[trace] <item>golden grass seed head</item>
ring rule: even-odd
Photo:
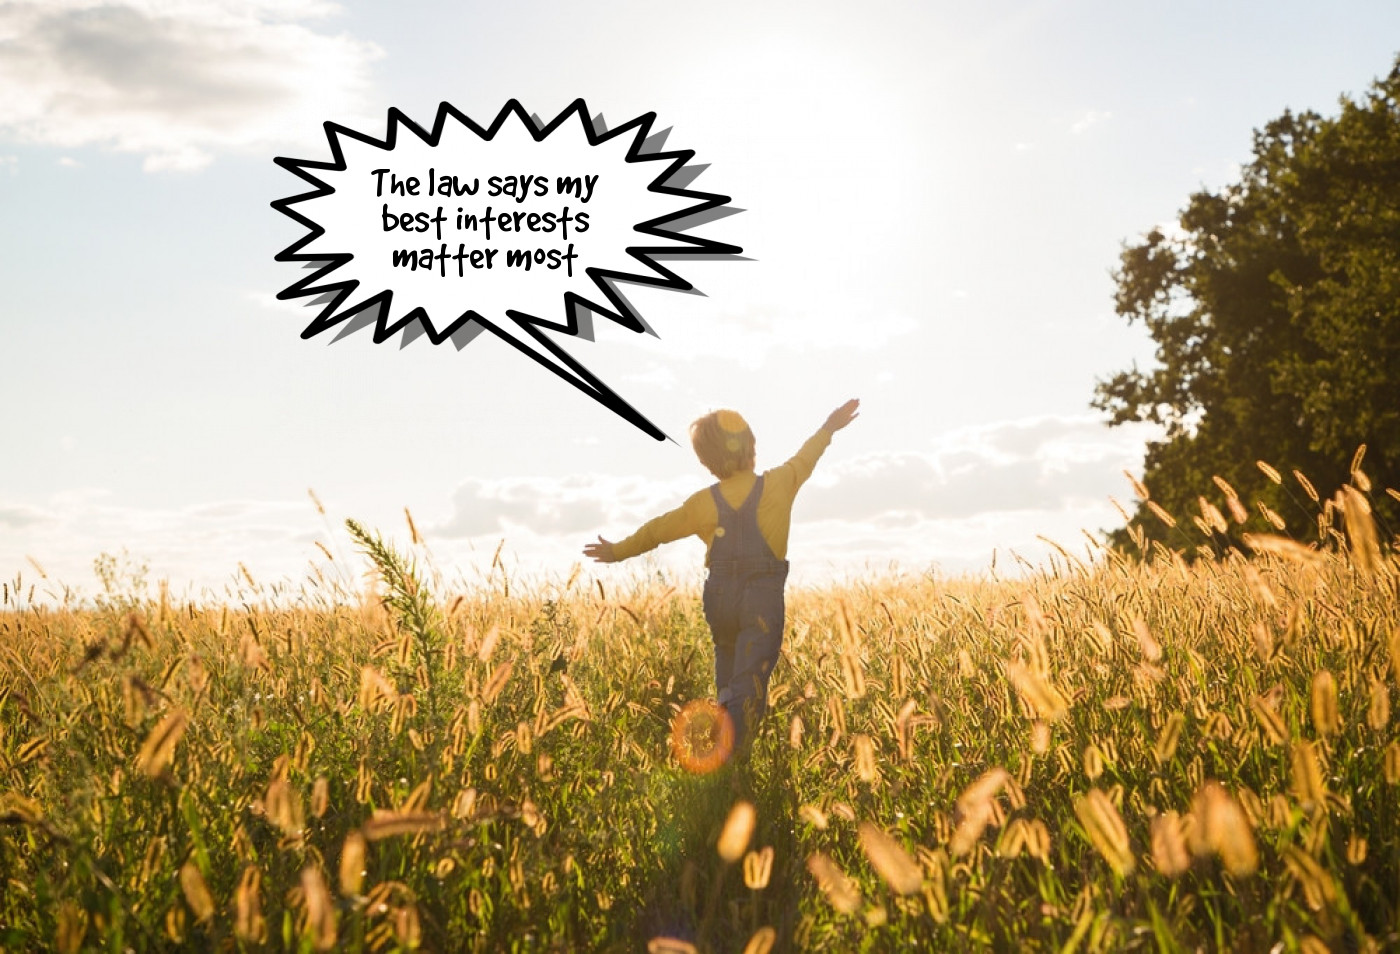
[[[55,949],[61,954],[77,954],[81,951],[88,930],[89,918],[88,912],[84,910],[75,902],[66,898],[58,907],[55,928]]]
[[[432,789],[432,777],[430,776],[412,789],[397,808],[399,812],[420,812],[425,811]]]
[[[875,781],[878,776],[873,742],[870,736],[862,733],[853,737],[852,742],[854,754],[856,773],[861,780],[868,783]]]
[[[1004,858],[1014,858],[1021,854],[1025,848],[1026,836],[1026,824],[1023,818],[1012,818],[1003,829],[996,846],[997,854]]]
[[[264,797],[264,811],[269,820],[287,836],[299,836],[304,828],[304,817],[301,796],[285,776],[280,775],[273,778],[266,790]]]
[[[1318,551],[1285,537],[1266,534],[1244,533],[1242,537],[1243,542],[1256,553],[1263,553],[1303,565],[1316,566],[1322,562],[1322,556]]]
[[[138,754],[136,762],[138,770],[151,777],[160,776],[173,759],[177,744],[183,736],[188,724],[188,714],[184,708],[175,708],[166,715],[148,735]]]
[[[742,954],[769,954],[774,948],[777,938],[777,931],[772,926],[765,926],[758,929],[750,938],[743,950]]]
[[[1318,493],[1312,484],[1301,471],[1295,469],[1291,472],[1303,490],[1314,503],[1320,503],[1320,498]]]
[[[1051,739],[1051,730],[1049,724],[1038,719],[1031,725],[1031,750],[1038,755],[1043,755],[1050,750]]]
[[[1251,700],[1251,710],[1269,743],[1277,745],[1286,742],[1289,737],[1289,732],[1281,717],[1265,695]]]
[[[803,721],[799,715],[794,714],[790,722],[789,731],[789,747],[796,750],[801,748],[805,727]]]
[[[853,700],[863,698],[866,691],[866,686],[863,665],[857,654],[849,650],[845,650],[840,653],[839,658],[846,697]]]
[[[1340,729],[1341,722],[1338,708],[1336,682],[1330,671],[1324,669],[1314,673],[1311,684],[1311,711],[1314,727],[1320,735],[1333,735]]]
[[[739,861],[748,845],[756,825],[756,812],[754,806],[748,801],[740,800],[733,805],[726,819],[717,843],[717,852],[724,861],[731,863]]]
[[[1163,508],[1154,501],[1146,500],[1145,504],[1150,511],[1165,525],[1169,528],[1175,528],[1177,525],[1176,520]]]
[[[366,863],[367,843],[365,837],[358,831],[352,831],[343,842],[338,871],[340,894],[349,897],[356,897],[362,894],[364,876],[366,872]]]
[[[1255,653],[1261,663],[1267,664],[1273,658],[1274,648],[1274,642],[1273,637],[1267,625],[1261,621],[1256,621],[1251,628]]]
[[[1026,853],[1038,860],[1044,862],[1050,860],[1051,844],[1051,837],[1047,826],[1041,819],[1031,819],[1026,821],[1024,829],[1024,843]]]
[[[1286,530],[1286,523],[1280,515],[1269,507],[1262,501],[1256,501],[1257,506],[1265,520],[1278,531],[1282,531]]]
[[[750,851],[744,856],[743,869],[745,886],[752,890],[760,890],[767,887],[771,876],[774,853],[773,846],[766,846],[758,851]]]
[[[1219,509],[1211,503],[1203,496],[1198,496],[1198,506],[1201,512],[1201,518],[1207,528],[1207,536],[1211,530],[1221,534],[1228,532],[1228,525]]]
[[[1263,460],[1257,460],[1256,465],[1261,472],[1271,481],[1277,485],[1282,483],[1282,476],[1277,470]]]
[[[899,895],[912,895],[922,890],[923,878],[922,871],[917,862],[895,839],[879,827],[869,822],[862,822],[858,827],[858,834],[861,847],[878,874]]]
[[[176,904],[165,910],[164,925],[166,937],[176,944],[184,943],[187,923],[186,907]]]
[[[993,803],[989,802],[970,806],[965,810],[960,810],[958,823],[952,834],[949,844],[949,849],[954,857],[961,857],[974,850],[994,816]]]
[[[1281,848],[1280,853],[1288,871],[1296,880],[1303,891],[1307,906],[1315,911],[1320,911],[1336,901],[1337,895],[1337,888],[1331,875],[1305,850],[1295,845],[1286,845]]]
[[[1164,764],[1170,761],[1176,753],[1185,719],[1184,714],[1180,712],[1173,712],[1168,718],[1154,745],[1154,755],[1159,764]]]
[[[1091,743],[1084,751],[1082,758],[1085,774],[1090,781],[1095,781],[1103,774],[1104,768],[1103,753],[1097,745]]]
[[[1307,740],[1296,740],[1293,745],[1290,755],[1292,788],[1295,795],[1305,806],[1320,806],[1325,804],[1326,790],[1322,768],[1314,744]]]
[[[1272,590],[1257,569],[1253,564],[1246,564],[1243,569],[1243,575],[1249,589],[1261,605],[1268,610],[1275,610],[1278,606],[1278,602]]]
[[[1135,493],[1141,500],[1146,501],[1150,500],[1150,495],[1146,486],[1130,472],[1124,469],[1123,473],[1130,483]]]
[[[300,884],[306,912],[306,931],[310,933],[314,949],[322,951],[333,950],[336,945],[338,930],[338,920],[336,907],[319,869],[313,865],[301,869]]]
[[[394,937],[400,947],[409,950],[417,950],[421,945],[422,940],[421,921],[416,904],[408,903],[395,908],[393,914],[393,921]]]
[[[1383,758],[1383,770],[1386,783],[1393,785],[1400,784],[1400,742],[1391,742],[1385,750]]]
[[[489,661],[500,639],[500,630],[499,625],[493,624],[483,638],[477,649],[477,657],[483,664]]]
[[[179,872],[179,880],[182,892],[189,907],[198,922],[204,923],[211,920],[215,912],[215,904],[204,877],[192,858],[184,863]]]
[[[1140,616],[1135,616],[1133,620],[1133,629],[1143,658],[1150,663],[1157,663],[1162,658],[1162,649],[1160,643],[1153,637],[1145,619]]]
[[[1191,816],[1193,825],[1191,832],[1192,849],[1197,854],[1217,853],[1226,870],[1233,876],[1240,877],[1254,873],[1258,864],[1258,855],[1251,824],[1237,801],[1219,783],[1208,780],[1202,784],[1193,800]]]
[[[1092,845],[1119,875],[1126,875],[1134,871],[1135,861],[1125,826],[1116,806],[1103,791],[1093,787],[1085,796],[1076,798],[1074,802],[1074,810]]]
[[[1353,562],[1367,579],[1374,578],[1381,570],[1383,564],[1379,548],[1379,542],[1370,505],[1363,494],[1354,487],[1346,485],[1338,494],[1347,532]]]
[[[1374,679],[1371,685],[1368,710],[1368,723],[1375,732],[1383,732],[1388,725],[1390,713],[1389,694],[1388,688],[1382,680]]]
[[[360,830],[364,837],[371,842],[388,838],[441,830],[444,826],[444,820],[441,815],[435,812],[415,811],[396,811],[376,809],[368,820],[363,823]]]
[[[1188,869],[1192,861],[1186,845],[1184,821],[1176,811],[1166,811],[1154,817],[1151,824],[1152,856],[1153,865],[1159,872],[1168,877],[1175,877]]]
[[[806,861],[808,869],[834,909],[843,914],[852,915],[858,910],[861,902],[861,893],[855,883],[847,877],[837,864],[827,855],[819,851],[811,854]]]
[[[1354,454],[1349,467],[1349,472],[1354,473],[1359,470],[1366,454],[1367,445],[1362,442],[1358,447]]]
[[[1354,866],[1359,866],[1365,863],[1368,850],[1367,839],[1353,832],[1349,835],[1346,852],[1348,863]]]
[[[136,884],[137,888],[142,888],[149,883],[156,872],[166,853],[167,842],[165,836],[155,836],[149,840]]]
[[[995,799],[1010,779],[1010,775],[1004,768],[995,767],[985,772],[962,792],[956,802],[958,810],[965,812],[977,806],[985,805]]]
[[[1397,682],[1400,683],[1400,624],[1396,624],[1392,629],[1389,635],[1388,643],[1388,647],[1392,671]]]
[[[1017,660],[1006,664],[1005,669],[1007,677],[1021,697],[1040,719],[1050,722],[1056,721],[1064,716],[1068,711],[1069,703],[1055,687],[1025,664]]]
[[[244,942],[255,944],[262,944],[267,938],[266,922],[262,912],[261,895],[261,871],[256,865],[247,865],[243,871],[235,896],[235,920],[234,929],[235,937]]]

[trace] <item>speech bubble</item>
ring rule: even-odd
[[[376,344],[399,338],[401,347],[419,338],[461,349],[487,330],[658,440],[667,436],[561,347],[553,334],[593,339],[593,315],[601,316],[637,333],[653,333],[618,286],[633,285],[688,292],[694,287],[664,262],[688,258],[738,258],[741,247],[687,234],[687,230],[741,210],[728,207],[730,197],[687,188],[706,166],[690,166],[694,150],[663,150],[669,129],[653,133],[656,116],[650,112],[610,129],[578,99],[547,124],[512,100],[484,127],[444,101],[430,130],[422,128],[396,108],[389,109],[383,140],[327,121],[324,126],[332,157],[329,161],[277,157],[274,161],[315,188],[271,205],[308,229],[307,234],[275,256],[277,261],[301,263],[312,271],[277,293],[278,300],[308,299],[321,310],[300,334],[305,340],[338,328],[334,340],[372,325]]]

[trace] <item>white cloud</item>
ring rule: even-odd
[[[984,570],[997,550],[1004,573],[1014,570],[1010,549],[1034,563],[1054,552],[1038,535],[1058,540],[1079,554],[1086,543],[1080,530],[1096,531],[1119,522],[1107,497],[1124,493],[1123,469],[1138,470],[1150,427],[1108,428],[1093,416],[1047,416],[967,428],[943,435],[929,452],[890,453],[824,462],[796,503],[791,541],[793,558],[807,581],[833,578],[861,567],[882,569],[892,560],[916,569],[936,564],[949,573]],[[661,483],[598,474],[573,477],[467,481],[455,492],[451,517],[424,533],[440,554],[464,540],[479,552],[505,537],[526,562],[563,574],[585,541],[600,532],[615,540],[651,517],[680,505],[699,486],[692,476]],[[665,546],[652,557],[656,565],[681,573],[700,565],[699,543]]]
[[[622,380],[663,389],[671,389],[675,387],[677,379],[675,373],[669,368],[654,363],[646,371],[640,371],[624,375]]]
[[[82,164],[77,160],[68,156],[62,156],[57,161],[58,165],[65,168],[80,168]]]
[[[19,163],[19,157],[12,155],[0,155],[0,171],[7,171],[12,175],[18,173]]]
[[[893,340],[916,331],[920,325],[908,313],[892,310],[875,310],[865,303],[843,301],[831,295],[817,307],[806,310],[785,306],[759,306],[740,311],[721,311],[700,322],[674,321],[662,333],[667,354],[681,359],[716,358],[738,362],[744,368],[755,371],[765,366],[774,351],[784,350],[800,352],[829,350],[873,352],[886,346]],[[651,343],[635,339],[627,343],[644,348],[654,347]]]
[[[0,133],[21,141],[68,148],[95,145],[144,155],[148,171],[197,169],[209,163],[218,150],[268,147],[317,137],[324,120],[348,122],[364,118],[357,110],[369,86],[368,64],[381,54],[377,47],[344,34],[320,34],[299,22],[337,12],[335,6],[313,0],[198,0],[21,0],[0,4]]]
[[[1091,109],[1084,112],[1079,119],[1072,124],[1071,131],[1075,134],[1082,134],[1095,125],[1109,120],[1113,114],[1109,111]]]
[[[525,530],[542,536],[577,536],[597,531],[628,532],[649,517],[681,505],[687,495],[697,489],[693,480],[645,481],[639,478],[591,474],[565,477],[529,477],[494,480],[471,479],[459,486],[452,499],[452,513],[444,522],[427,527],[427,538],[498,537],[501,533]]]
[[[23,505],[5,504],[0,504],[0,527],[9,530],[17,530],[44,522],[50,518],[49,514],[38,508]]]
[[[1139,467],[1147,432],[1141,428],[1108,429],[1096,418],[1050,416],[967,428],[945,434],[930,452],[883,453],[842,461],[819,471],[799,503],[803,516],[814,519],[889,521],[958,520],[980,515],[1067,511],[1088,503],[1105,502],[1108,495],[1122,491],[1122,469]]]
[[[53,581],[93,593],[92,561],[100,554],[129,551],[133,561],[149,564],[151,581],[168,578],[177,593],[204,587],[219,591],[243,563],[261,580],[303,575],[308,560],[321,557],[310,540],[324,526],[308,502],[231,501],[183,508],[148,508],[117,505],[104,490],[83,490],[54,495],[40,506],[0,503],[0,572],[23,567],[30,556],[44,566]]]
[[[1036,564],[1054,552],[1039,536],[1049,536],[1081,555],[1086,544],[1080,530],[1096,531],[1120,522],[1107,497],[1126,493],[1123,469],[1138,470],[1151,427],[1107,428],[1092,416],[1047,416],[960,429],[941,436],[928,451],[826,458],[796,503],[790,546],[795,582],[814,583],[887,567],[893,561],[916,572],[935,565],[948,574],[983,571],[997,552],[999,573],[1017,573],[1011,551]],[[358,582],[364,566],[336,520],[323,521],[307,501],[226,501],[169,509],[118,506],[101,490],[57,494],[40,505],[0,500],[0,576],[24,567],[30,554],[46,567],[52,579],[91,589],[93,557],[126,549],[150,565],[150,579],[168,578],[177,594],[206,588],[221,598],[242,563],[260,582],[305,580],[313,564],[331,576]],[[703,484],[693,472],[665,481],[597,474],[464,481],[440,518],[426,517],[432,506],[414,507],[429,552],[450,581],[479,582],[491,576],[493,554],[501,543],[512,580],[549,581],[566,577],[595,533],[618,540],[652,517],[679,506]],[[697,579],[704,549],[694,538],[667,546],[621,569],[597,568],[600,579],[661,571],[681,580]],[[391,527],[397,546],[406,546],[402,515],[391,507],[383,512],[357,514],[365,525]],[[338,556],[331,565],[315,545],[319,539]]]

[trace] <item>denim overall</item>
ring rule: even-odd
[[[780,651],[784,625],[784,589],[789,563],[776,557],[762,535],[757,522],[757,507],[763,491],[763,476],[758,476],[748,497],[738,509],[730,507],[716,484],[710,488],[720,519],[710,547],[708,573],[703,592],[703,610],[713,635],[718,702],[726,709],[734,725],[736,751],[751,739],[751,731],[765,713],[768,681]]]

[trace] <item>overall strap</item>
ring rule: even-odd
[[[752,515],[756,518],[756,512],[764,487],[764,475],[758,475],[748,496],[737,511],[745,517]]]
[[[709,488],[712,496],[721,515],[727,510],[735,514],[743,515],[756,512],[757,505],[762,493],[764,479],[763,475],[757,475],[754,483],[748,495],[738,509],[731,506],[720,491],[720,483],[715,483]]]

